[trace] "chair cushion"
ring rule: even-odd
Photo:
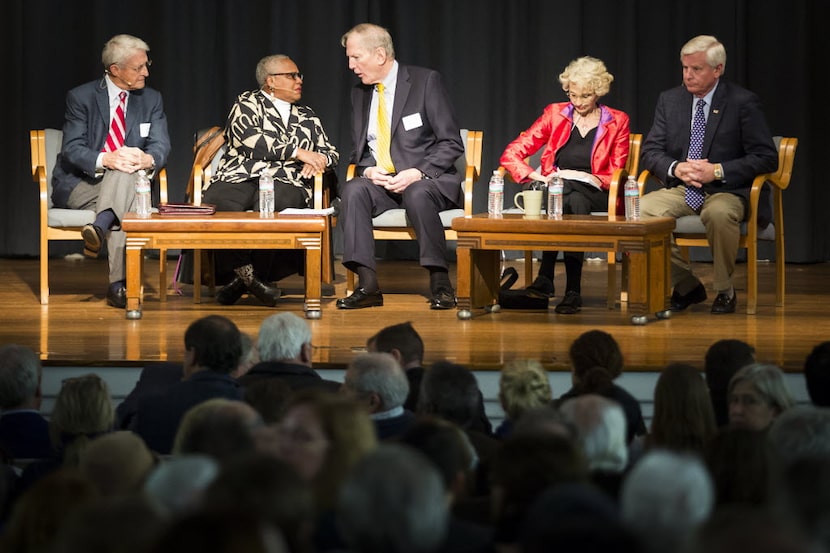
[[[57,156],[62,146],[62,130],[54,129],[45,129],[45,143],[46,169],[47,194],[48,208],[53,208],[52,197],[52,175]],[[51,226],[51,215],[50,217],[50,227]]]
[[[679,234],[705,234],[705,228],[699,216],[695,215],[684,216],[677,219],[676,226],[674,233]],[[758,236],[758,240],[775,241],[775,230],[774,226],[771,222],[764,230],[759,229]],[[741,236],[746,235],[747,230],[747,226],[746,222],[741,222]]]
[[[48,226],[56,228],[65,227],[81,227],[94,221],[96,216],[95,211],[89,210],[78,210],[58,208],[50,208],[47,212],[47,216]]]
[[[412,227],[410,220],[406,217],[406,213],[404,209],[391,209],[373,218],[373,227],[381,228],[398,227]],[[464,209],[452,209],[443,211],[439,213],[444,228],[450,228],[452,220],[458,217],[464,217]]]

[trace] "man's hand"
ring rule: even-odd
[[[386,189],[394,193],[401,194],[413,183],[422,179],[422,175],[420,170],[413,168],[409,168],[398,173],[390,178],[385,186]]]
[[[700,188],[705,184],[714,181],[714,172],[715,164],[709,163],[707,159],[697,159],[679,163],[675,166],[674,175],[681,180],[688,186]]]
[[[314,174],[325,171],[327,164],[327,160],[326,156],[320,153],[300,148],[298,148],[295,155],[296,158],[304,163],[304,166],[301,173],[304,178],[311,178]]]
[[[138,148],[124,146],[115,151],[104,154],[102,161],[103,166],[107,169],[120,171],[131,174],[141,169],[148,169],[153,167],[154,161],[151,155],[145,153]]]

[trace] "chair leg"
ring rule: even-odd
[[[525,250],[524,260],[525,282],[527,288],[532,284],[533,280],[533,251],[529,250]]]
[[[782,235],[777,237],[776,238],[776,304],[775,302],[776,307],[783,307],[785,302],[785,249],[784,244],[783,229],[781,229]],[[776,226],[776,232],[780,227]]]
[[[167,302],[167,249],[159,249],[159,298],[160,302]]]
[[[757,310],[757,291],[758,287],[757,258],[757,243],[749,243],[747,246],[747,314],[752,315],[756,314]]]
[[[43,305],[47,305],[49,301],[48,272],[48,241],[44,236],[46,231],[45,229],[41,229],[40,260],[40,303]]]
[[[616,305],[616,252],[608,252],[607,257],[607,309],[615,309]]]
[[[194,303],[201,303],[202,265],[202,250],[193,250],[193,299]]]

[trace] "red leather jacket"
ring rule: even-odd
[[[515,182],[523,183],[534,169],[524,160],[545,146],[541,159],[541,173],[546,175],[556,170],[555,157],[557,150],[566,143],[570,136],[573,125],[573,105],[569,102],[549,104],[537,120],[506,147],[500,159],[500,164],[508,171]],[[629,137],[630,131],[628,114],[600,104],[601,116],[592,151],[591,172],[601,180],[603,189],[608,190],[613,172],[617,169],[625,166],[629,152]]]

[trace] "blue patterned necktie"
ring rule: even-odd
[[[694,116],[692,126],[688,156],[689,159],[702,159],[702,148],[704,139],[706,123],[704,109],[706,102],[702,99],[698,99]],[[687,186],[685,190],[685,200],[687,205],[697,212],[700,210],[703,205],[705,197],[702,189],[697,187]]]

